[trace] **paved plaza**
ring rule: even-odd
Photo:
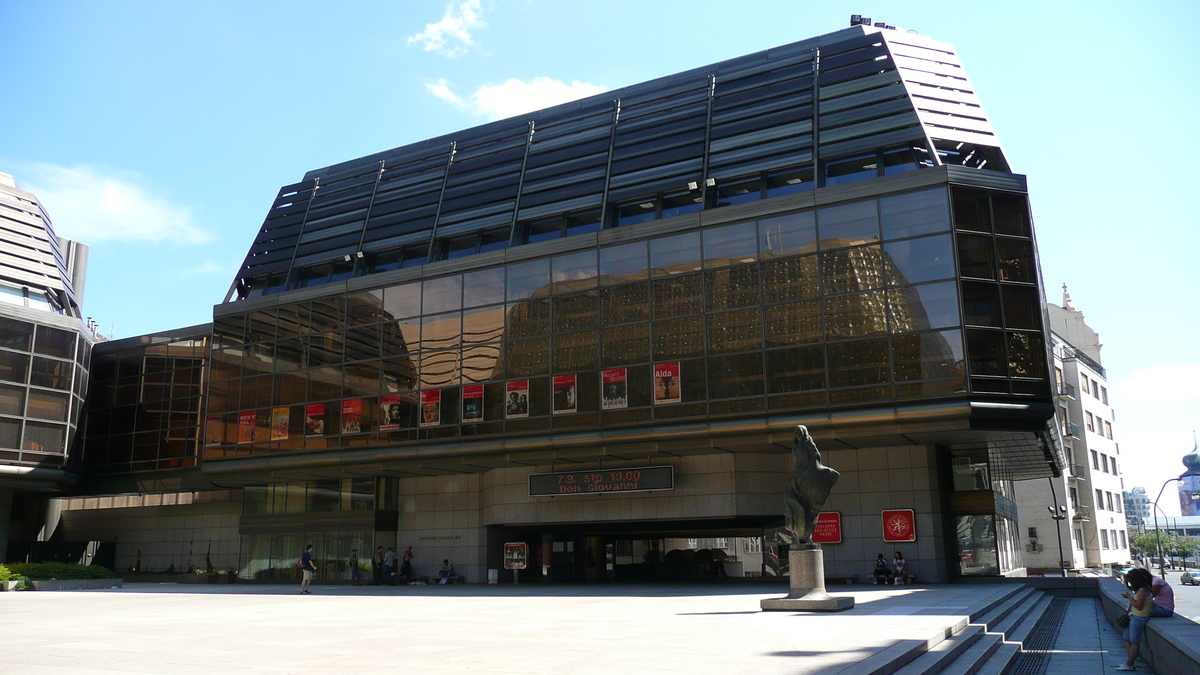
[[[838,673],[889,646],[942,630],[1008,588],[1003,585],[947,585],[932,587],[837,587],[833,593],[854,595],[858,606],[840,614],[765,613],[758,610],[760,599],[781,596],[786,588],[760,584],[732,586],[436,586],[395,588],[315,586],[313,594],[301,596],[292,586],[131,584],[123,589],[85,592],[33,592],[0,594],[0,673],[73,675],[135,673],[218,675],[229,673],[403,673],[454,672],[491,673]]]

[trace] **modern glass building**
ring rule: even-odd
[[[245,578],[289,576],[301,541],[315,541],[328,577],[344,576],[349,548],[414,547],[418,574],[431,574],[445,557],[473,582],[504,566],[504,543],[526,543],[528,579],[592,581],[683,577],[715,560],[739,574],[778,574],[783,487],[794,426],[807,424],[829,464],[843,473],[826,509],[839,515],[838,541],[825,546],[830,574],[867,576],[876,553],[901,548],[919,579],[942,582],[963,572],[962,560],[990,556],[989,574],[1019,573],[1022,567],[1011,481],[1057,475],[1064,464],[1054,414],[1040,273],[1024,177],[1013,173],[952,46],[925,37],[871,26],[856,27],[309,172],[280,191],[211,326],[139,345],[140,366],[127,366],[116,345],[98,351],[93,403],[85,458],[95,484],[115,489],[151,479],[232,489],[238,527],[212,536],[237,543],[237,567]]]

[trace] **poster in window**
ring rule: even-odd
[[[573,413],[577,411],[577,377],[574,373],[569,375],[558,375],[553,377],[552,414]]]
[[[223,440],[224,430],[224,425],[222,417],[218,416],[208,416],[205,428],[205,442],[206,446],[212,446],[221,444]]]
[[[484,385],[469,385],[462,388],[462,422],[482,422],[484,419]]]
[[[343,399],[342,407],[341,434],[351,434],[360,433],[362,429],[362,399]]]
[[[305,434],[308,437],[319,437],[324,435],[325,431],[325,403],[311,403],[306,405]]]
[[[289,408],[285,407],[274,408],[272,412],[271,433],[270,437],[272,441],[281,440],[286,440],[289,434],[290,412]]]
[[[401,427],[402,417],[401,396],[395,394],[391,395],[384,395],[380,397],[380,431],[396,430]]]
[[[671,362],[654,365],[654,404],[661,404],[677,403],[681,402],[681,384],[680,380],[681,370],[681,362]]]
[[[507,419],[528,417],[529,411],[529,380],[513,380],[506,383],[506,390],[505,413]]]
[[[440,424],[440,406],[441,390],[425,390],[420,392],[421,416],[420,426],[425,427],[432,426],[436,426]]]
[[[256,422],[256,414],[253,410],[239,413],[238,436],[238,443],[248,443],[253,441],[254,430]]]
[[[627,368],[605,370],[601,372],[602,384],[602,409],[606,410],[626,408],[628,400],[627,385]]]

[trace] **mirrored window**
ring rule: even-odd
[[[810,166],[768,174],[766,181],[766,196],[770,198],[815,189],[816,185],[814,169]]]
[[[761,351],[744,354],[716,356],[708,358],[708,385],[714,399],[764,395],[763,359]]]
[[[764,308],[764,323],[767,347],[772,347],[820,342],[824,338],[823,328],[821,299],[775,305]]]
[[[1037,282],[1032,240],[1018,239],[996,238],[997,255],[999,262],[999,278],[1003,281],[1033,283]]]
[[[567,332],[579,330],[595,329],[597,325],[599,300],[597,291],[582,293],[576,293],[555,297],[553,305],[553,322],[555,332]]]
[[[653,316],[656,318],[697,313],[702,310],[702,290],[703,278],[699,273],[654,280],[652,284]]]
[[[756,224],[752,221],[702,230],[704,265],[708,267],[718,267],[734,264],[754,262],[757,258],[757,239]]]
[[[440,314],[424,316],[422,321],[421,338],[421,350],[440,349],[460,346],[462,331],[462,312],[448,312]]]
[[[818,255],[808,255],[764,262],[762,266],[762,285],[764,302],[772,302],[798,299],[820,295],[820,281]]]
[[[762,349],[762,334],[761,313],[758,307],[749,308],[707,315],[708,331],[708,348],[710,353],[731,352]]]
[[[964,319],[967,325],[1002,327],[999,289],[997,285],[988,283],[963,282],[963,307]]]
[[[29,351],[32,340],[33,330],[33,324],[7,318],[0,326],[0,347],[22,351]]]
[[[704,354],[704,325],[703,318],[699,316],[693,316],[659,321],[655,321],[653,325],[654,339],[653,359],[662,360],[681,357],[700,356]]]
[[[996,234],[1026,237],[1031,237],[1028,208],[1025,196],[1000,193],[992,193],[993,216]]]
[[[892,333],[896,333],[960,326],[958,292],[955,282],[945,282],[890,290],[888,292]]]
[[[996,279],[996,266],[993,247],[993,241],[991,237],[960,234],[958,238],[959,264],[962,276],[987,279]]]
[[[1041,310],[1040,295],[1035,287],[1018,287],[1005,285],[1002,290],[1004,307],[1005,324],[1008,328],[1037,330],[1041,329]]]
[[[420,282],[416,282],[392,287],[384,289],[384,321],[389,318],[398,319],[419,315],[421,307],[421,286]]]
[[[969,357],[969,367],[971,375],[1008,376],[1008,371],[1004,343],[1004,333],[1000,331],[967,330],[967,346]]]
[[[597,254],[595,250],[587,250],[576,253],[555,257],[552,262],[553,292],[560,293],[596,287],[597,281]]]
[[[647,279],[647,242],[636,242],[628,244],[603,248],[599,250],[599,263],[600,281],[602,285],[618,284],[628,281]]]
[[[467,273],[463,275],[463,306],[467,308],[503,302],[505,298],[505,269],[500,267]]]
[[[607,325],[643,321],[649,318],[649,308],[648,283],[637,283],[600,289],[601,305],[601,325]]]
[[[457,275],[435,279],[425,280],[422,284],[422,314],[430,314],[460,309],[462,305],[462,276]]]
[[[816,251],[816,234],[815,213],[808,211],[758,221],[761,254],[764,259],[774,257],[787,256]]]
[[[870,200],[817,210],[818,229],[821,240],[820,245],[824,249],[841,247],[879,241],[879,222],[876,202]]]
[[[795,347],[767,352],[767,361],[768,393],[774,394],[805,391],[826,388],[824,347],[820,345],[803,347]]]
[[[825,327],[828,339],[843,339],[876,335],[885,335],[888,330],[887,299],[884,291],[871,291],[871,292],[831,297],[826,297],[823,302]]]
[[[893,363],[896,381],[934,380],[963,376],[965,369],[961,331],[957,330],[897,336],[893,339]]]
[[[75,333],[46,326],[38,325],[34,352],[40,354],[62,358],[72,358],[74,354]]]
[[[962,188],[953,188],[952,193],[955,225],[956,229],[980,232],[992,232],[991,219],[988,195],[985,191]]]
[[[650,252],[652,275],[657,276],[673,275],[700,270],[701,253],[700,232],[690,232],[684,234],[655,239],[650,242]]]
[[[521,302],[509,304],[507,312],[507,329],[508,337],[524,337],[543,334],[550,332],[550,325],[551,307],[549,298],[535,298]]]
[[[883,262],[889,284],[900,285],[950,278],[954,278],[954,260],[951,235],[946,234],[936,236],[885,243]]]
[[[1009,376],[1013,377],[1034,378],[1043,379],[1047,377],[1045,348],[1042,333],[1008,333]]]
[[[665,195],[662,200],[662,210],[661,217],[664,218],[700,211],[703,207],[703,195],[699,192],[682,192]]]
[[[463,344],[474,344],[492,342],[500,340],[504,334],[504,322],[505,310],[503,305],[496,305],[488,307],[467,310],[463,312]]]
[[[759,304],[759,271],[757,266],[749,265],[712,270],[704,272],[705,286],[706,310],[715,311]]]
[[[948,201],[945,187],[934,189],[881,198],[879,204],[883,238],[887,240],[950,230]]]
[[[820,254],[822,269],[822,278],[825,294],[829,295],[852,292],[882,287],[884,283],[881,247],[877,245],[872,245],[824,252]]]
[[[603,328],[601,332],[602,340],[602,366],[606,368],[650,361],[650,342],[649,323],[638,323]]]
[[[879,384],[890,382],[889,346],[886,338],[852,342],[832,343],[827,346],[830,388]]]
[[[507,281],[507,300],[512,301],[521,300],[538,295],[545,295],[549,293],[549,283],[550,279],[549,260],[535,260],[527,262],[515,264],[508,266]]]
[[[716,207],[726,206],[758,200],[761,195],[761,180],[757,177],[747,179],[737,179],[727,182],[722,182],[717,189]]]

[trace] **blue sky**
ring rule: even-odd
[[[842,28],[858,12],[955,44],[1016,171],[1028,175],[1049,300],[1060,302],[1063,281],[1105,344],[1127,485],[1144,484],[1155,494],[1163,479],[1183,469],[1177,458],[1192,447],[1191,429],[1200,427],[1200,274],[1194,261],[1200,242],[1194,195],[1200,59],[1193,40],[1200,6],[1193,2],[818,3],[489,0],[412,2],[293,3],[9,2],[0,5],[0,167],[42,198],[61,234],[92,245],[84,312],[118,337],[206,322],[226,291],[279,186],[298,180],[305,171],[445,133],[567,98],[634,83]]]

